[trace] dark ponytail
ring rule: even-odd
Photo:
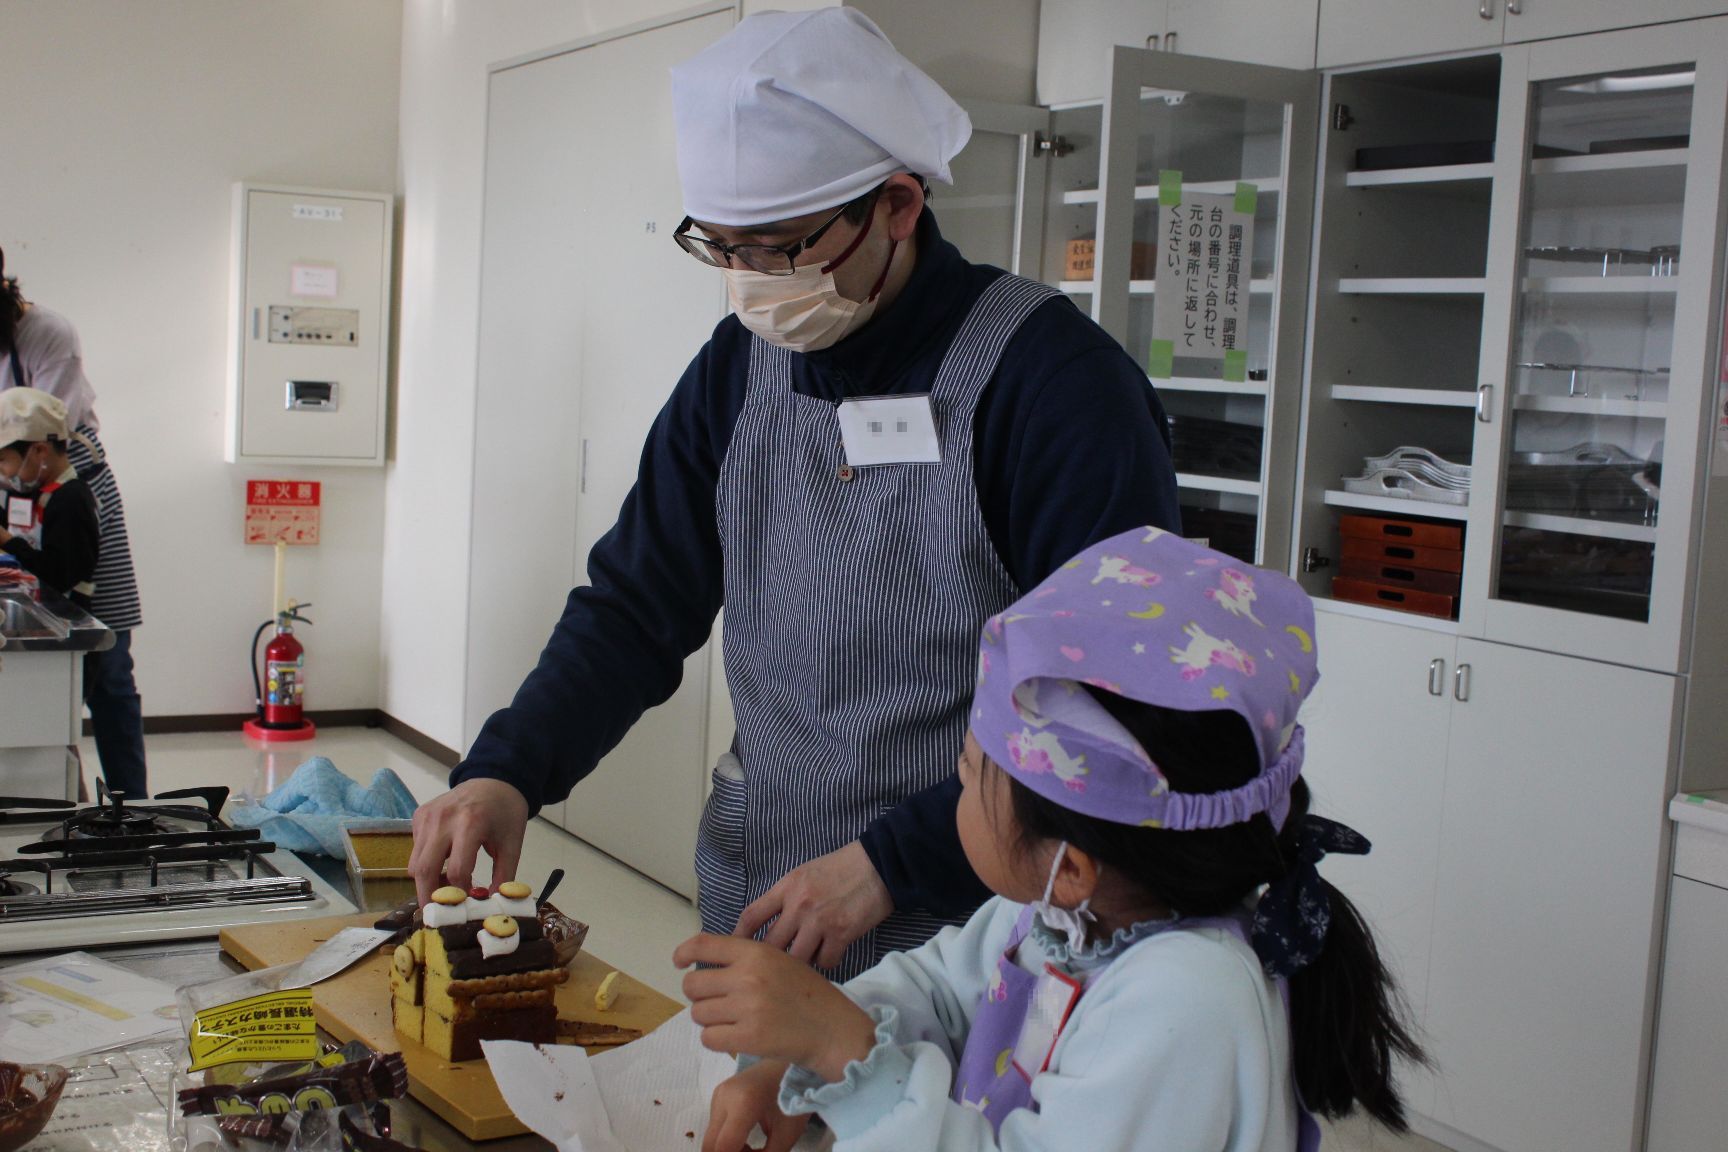
[[[5,276],[5,252],[0,248],[0,355],[10,354],[14,349],[17,325],[22,317],[24,303],[18,278]],[[6,385],[0,382],[0,389]]]
[[[1320,955],[1289,978],[1293,1062],[1297,1085],[1308,1109],[1325,1116],[1342,1116],[1358,1106],[1395,1132],[1408,1127],[1393,1070],[1396,1056],[1417,1064],[1427,1062],[1403,1002],[1360,914],[1343,894],[1322,879],[1332,916]],[[1025,844],[1064,839],[1140,887],[1147,896],[1185,916],[1203,917],[1229,913],[1264,886],[1283,879],[1299,860],[1294,840],[1310,805],[1307,784],[1298,778],[1282,833],[1276,832],[1265,813],[1226,828],[1177,831],[1118,824],[1082,815],[1045,799],[1003,774],[1012,787],[1014,815]],[[1183,713],[1088,689],[1139,742],[1178,792],[1209,793],[1239,787],[1260,772],[1259,751],[1247,723],[1231,710]]]

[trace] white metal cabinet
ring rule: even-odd
[[[1433,897],[1441,834],[1440,813],[1446,786],[1454,637],[1432,629],[1390,624],[1323,610],[1316,615],[1316,641],[1323,675],[1301,712],[1308,750],[1303,773],[1311,788],[1314,812],[1356,828],[1374,845],[1366,857],[1328,856],[1324,874],[1361,910],[1417,1019],[1424,1014],[1433,925]]]
[[[1110,48],[1116,44],[1155,49],[1165,30],[1167,0],[1043,0],[1041,5],[1036,80],[1037,102],[1051,106],[1104,98],[1106,70]]]
[[[12,651],[4,653],[0,665],[0,747],[18,747],[69,744],[77,741],[76,715],[81,714],[75,692],[79,685],[73,662],[82,659],[82,653],[65,653]]]
[[[1439,1072],[1415,1107],[1440,1122],[1506,1152],[1623,1151],[1637,1146],[1643,1112],[1648,1026],[1665,885],[1666,807],[1675,761],[1682,683],[1675,677],[1460,638],[1446,776],[1425,1029]]]
[[[1501,44],[1505,17],[1499,0],[1322,0],[1319,9],[1317,64],[1323,68],[1486,47]]]
[[[1728,889],[1676,875],[1671,892],[1652,1082],[1647,1152],[1691,1152],[1720,1145],[1728,1131],[1728,1094],[1722,1091],[1723,1058],[1728,1051],[1728,980],[1724,980],[1724,957],[1728,957]]]
[[[1315,66],[1316,30],[1321,0],[1278,0],[1274,4],[1261,0],[1169,0],[1163,50],[1185,54],[1296,69],[1307,69]]]
[[[1212,58],[1304,69],[1314,67],[1316,26],[1321,0],[1155,0],[1045,0],[1041,6],[1037,74],[1037,100],[1042,104],[1056,106],[1103,99],[1110,51],[1113,46],[1163,50]]]
[[[1605,31],[1621,28],[1728,13],[1728,4],[1720,0],[1497,0],[1505,5],[1505,40],[1509,43]]]

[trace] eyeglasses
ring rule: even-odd
[[[672,236],[674,241],[686,252],[705,264],[721,268],[744,267],[767,275],[789,276],[795,273],[795,257],[815,246],[840,218],[856,204],[864,203],[867,211],[873,208],[882,186],[878,186],[865,195],[844,205],[812,232],[799,241],[789,245],[743,244],[731,245],[689,232],[696,222],[687,215]]]

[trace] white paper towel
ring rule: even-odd
[[[517,1042],[482,1042],[485,1056],[509,1105],[522,1122],[565,1152],[665,1152],[669,1149],[699,1148],[708,1120],[709,1102],[715,1087],[735,1072],[734,1059],[701,1047],[698,1032],[686,1010],[643,1038],[591,1058],[576,1046],[541,1048]],[[794,1152],[818,1152],[832,1143],[826,1134],[806,1132]]]

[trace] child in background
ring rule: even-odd
[[[785,953],[745,939],[699,935],[679,946],[675,963],[711,965],[683,981],[706,1046],[762,1059],[717,1088],[702,1152],[737,1152],[760,1122],[774,1151],[790,1148],[814,1112],[838,1135],[837,1149],[1068,1149],[1179,1152],[1311,1152],[1320,1136],[1309,1110],[1335,1117],[1359,1106],[1394,1130],[1405,1126],[1391,1061],[1424,1059],[1366,927],[1349,901],[1315,871],[1326,852],[1366,853],[1369,844],[1350,829],[1308,814],[1297,711],[1318,678],[1311,601],[1294,582],[1155,529],[1138,529],[1092,546],[985,627],[957,821],[968,860],[998,897],[915,951],[893,955],[840,989]]]
[[[64,403],[47,393],[30,388],[13,388],[0,392],[0,477],[9,482],[10,491],[0,492],[5,514],[0,519],[0,548],[14,557],[22,568],[36,576],[42,585],[87,610],[91,606],[100,539],[95,498],[70,461],[66,448],[72,437]]]

